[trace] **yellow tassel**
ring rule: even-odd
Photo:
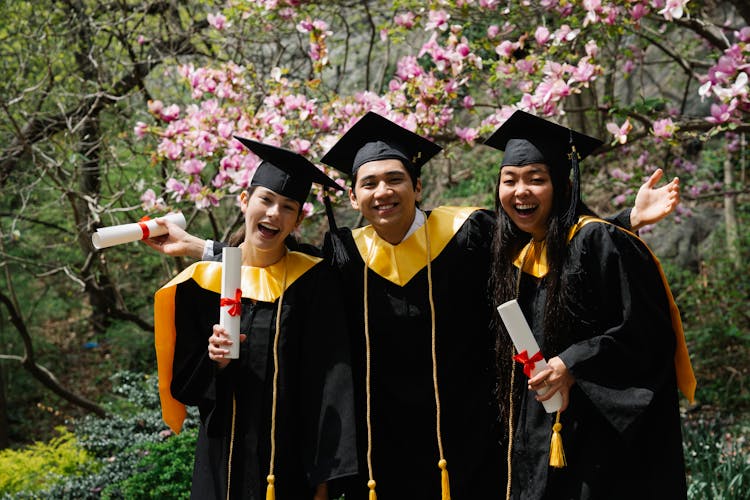
[[[565,467],[567,464],[563,447],[562,438],[560,432],[562,428],[560,421],[560,413],[558,410],[555,423],[553,426],[553,430],[550,447],[550,457],[549,464],[551,467],[560,468]]]
[[[441,482],[442,496],[442,500],[451,500],[450,492],[449,477],[447,469],[447,463],[445,459],[441,459],[438,464],[441,471]]]
[[[267,476],[267,482],[268,484],[266,494],[266,500],[275,500],[275,476],[271,474]]]
[[[373,480],[369,480],[367,486],[368,484],[369,492],[369,500],[377,500],[377,496],[375,490],[376,482]]]

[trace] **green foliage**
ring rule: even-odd
[[[719,407],[728,412],[742,413],[750,409],[750,391],[747,361],[750,357],[750,317],[747,311],[747,298],[750,294],[750,274],[745,264],[750,256],[750,232],[741,233],[739,244],[741,265],[738,269],[727,253],[723,226],[713,234],[704,251],[704,259],[699,273],[679,269],[665,261],[665,269],[679,305],[694,366],[698,380],[697,398],[703,404]],[[740,220],[740,225],[746,227],[750,217],[745,213]]]
[[[727,500],[744,499],[750,486],[750,464],[747,460],[747,446],[746,437],[748,429],[736,428],[730,430],[724,429],[724,425],[718,419],[706,420],[701,419],[693,422],[687,422],[684,427],[683,444],[688,476],[688,498],[697,500],[710,498]]]
[[[73,427],[76,447],[89,459],[78,471],[64,471],[57,475],[54,482],[47,482],[32,488],[25,486],[17,488],[13,498],[97,499],[102,498],[179,498],[189,491],[196,434],[196,417],[194,409],[190,409],[181,434],[175,438],[162,421],[156,377],[132,372],[119,372],[112,377],[114,399],[107,406],[112,416],[105,418],[89,416],[75,423]],[[141,495],[135,491],[141,486],[155,496]]]
[[[57,427],[59,435],[48,442],[37,442],[23,450],[4,450],[0,452],[0,494],[7,495],[23,491],[32,492],[46,489],[60,480],[61,476],[78,477],[94,467],[93,459],[84,449],[79,446],[74,435],[63,427]]]
[[[103,492],[103,498],[113,498],[112,491],[120,490],[125,498],[154,499],[168,498],[172,499],[189,498],[196,440],[197,436],[197,429],[191,429],[169,439],[165,441],[146,445],[144,449],[145,453],[138,463],[138,472],[127,479],[117,487],[107,487]]]

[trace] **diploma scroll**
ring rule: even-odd
[[[222,252],[222,272],[220,318],[220,325],[225,329],[233,343],[229,348],[229,359],[239,359],[240,337],[241,299],[241,270],[242,250],[237,247],[223,247]]]
[[[496,307],[506,328],[513,342],[517,352],[522,353],[525,351],[530,358],[540,351],[539,347],[517,301],[514,299]],[[562,396],[558,391],[551,399],[542,402],[547,413],[552,413],[558,411],[562,405]],[[546,360],[542,359],[533,363],[534,367],[531,370],[532,377],[547,368]],[[542,395],[546,393],[547,387],[537,392],[537,394]]]
[[[97,229],[92,235],[92,243],[96,249],[105,248],[120,244],[136,241],[166,234],[167,230],[162,226],[158,225],[155,220],[146,220],[136,223],[132,223],[106,227]],[[160,218],[162,218],[172,222],[184,229],[186,228],[186,221],[182,213],[170,213]]]

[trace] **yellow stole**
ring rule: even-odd
[[[675,302],[670,288],[659,260],[644,241],[643,246],[648,250],[658,269],[667,294],[672,325],[676,340],[675,365],[677,384],[680,390],[690,402],[694,402],[695,392],[697,383],[689,356],[679,310]],[[548,266],[544,242],[536,242],[532,241],[520,251],[513,264],[519,269],[523,263],[523,272],[538,278],[544,277],[548,271]],[[593,222],[612,224],[607,221],[592,216],[581,216],[578,221],[570,230],[568,234],[568,243],[582,227]],[[615,225],[619,229],[640,240],[638,236],[633,233]]]
[[[172,377],[175,343],[177,334],[174,321],[175,309],[174,299],[177,285],[191,279],[195,281],[201,288],[220,294],[222,265],[220,262],[198,262],[185,269],[155,293],[154,312],[155,344],[163,420],[175,433],[179,433],[186,414],[185,406],[172,397],[170,389]],[[241,285],[243,297],[262,302],[275,302],[283,291],[284,265],[288,266],[286,289],[322,259],[297,252],[288,252],[286,256],[277,263],[263,268],[246,266],[241,267],[242,276]]]
[[[397,245],[393,245],[379,237],[373,227],[368,225],[364,227],[353,230],[352,235],[362,258],[369,268],[382,277],[399,286],[404,286],[422,269],[426,266],[427,258],[426,238],[422,227]],[[478,209],[474,207],[438,207],[431,212],[425,223],[429,235],[431,259],[434,260],[442,251],[462,226],[470,215]]]

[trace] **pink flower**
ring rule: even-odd
[[[162,101],[158,100],[149,100],[147,104],[148,112],[156,116],[160,116],[161,113],[164,107]]]
[[[139,138],[143,138],[146,134],[148,131],[148,126],[145,122],[138,121],[135,126],[134,129],[134,134]]]
[[[639,21],[643,17],[648,14],[649,10],[647,6],[641,3],[637,3],[630,9],[630,14],[631,18],[635,21]]]
[[[472,109],[475,105],[475,101],[473,97],[469,95],[468,95],[463,98],[462,102],[462,106],[466,109]]]
[[[635,65],[634,61],[631,59],[627,59],[623,64],[622,71],[623,69],[623,73],[628,74],[632,73],[633,70]]]
[[[681,18],[684,12],[684,8],[689,0],[667,0],[665,5],[663,9],[657,12],[660,14],[667,20],[670,21]]]
[[[294,139],[290,141],[290,148],[294,151],[298,153],[303,156],[309,154],[311,149],[312,144],[310,141],[303,139]]]
[[[500,31],[499,27],[498,26],[493,24],[494,25],[490,25],[487,29],[487,36],[489,39],[493,39],[497,37]]]
[[[408,29],[410,29],[414,26],[416,17],[414,13],[409,11],[410,12],[399,13],[394,16],[394,23],[398,26]]]
[[[598,54],[599,49],[597,44],[595,40],[589,40],[585,45],[585,50],[587,55],[591,58],[595,58]]]
[[[221,14],[207,14],[207,20],[209,24],[218,30],[222,30],[226,25],[226,17]]]
[[[146,211],[150,211],[165,204],[161,198],[157,199],[155,192],[152,189],[148,189],[141,195],[140,199],[142,208]]]
[[[308,33],[313,30],[313,24],[309,17],[307,19],[299,22],[296,27],[299,32],[304,33]]]
[[[476,140],[479,135],[477,130],[473,128],[469,127],[465,128],[456,127],[455,132],[458,138],[473,146]]]
[[[450,19],[450,15],[442,9],[437,11],[431,10],[428,17],[429,19],[425,26],[426,31],[437,29],[444,31],[448,28],[448,20]]]
[[[203,161],[196,159],[190,159],[183,162],[179,168],[184,172],[190,175],[196,175],[200,174],[203,169],[206,165]]]
[[[176,120],[180,114],[180,108],[177,104],[173,104],[162,111],[160,116],[164,121],[169,122]]]
[[[550,37],[550,32],[547,28],[543,26],[539,26],[536,30],[534,35],[536,42],[540,45],[544,45],[549,41]]]
[[[630,174],[626,173],[619,168],[614,168],[616,169],[613,169],[610,175],[615,179],[626,182],[630,180],[632,178],[632,174]]]
[[[509,41],[505,40],[495,47],[495,52],[502,57],[510,57],[513,53],[516,48],[514,44]]]
[[[629,121],[629,119],[626,119],[622,126],[619,126],[614,122],[607,123],[606,127],[609,132],[614,136],[614,142],[618,142],[621,144],[625,144],[627,141],[629,132],[632,130],[632,126]]]
[[[664,119],[656,120],[653,124],[653,133],[655,137],[662,139],[666,139],[672,137],[674,133],[678,128],[672,121],[669,117]]]
[[[735,110],[737,105],[737,99],[733,99],[728,103],[712,104],[710,109],[711,113],[711,116],[706,118],[707,121],[714,124],[721,124],[730,121],[732,114]]]
[[[166,192],[172,193],[172,197],[179,201],[181,200],[183,196],[187,193],[186,187],[180,182],[173,178],[167,180],[165,186]]]
[[[146,40],[143,35],[139,35],[137,39],[137,43],[140,45],[144,45],[146,41]]]

